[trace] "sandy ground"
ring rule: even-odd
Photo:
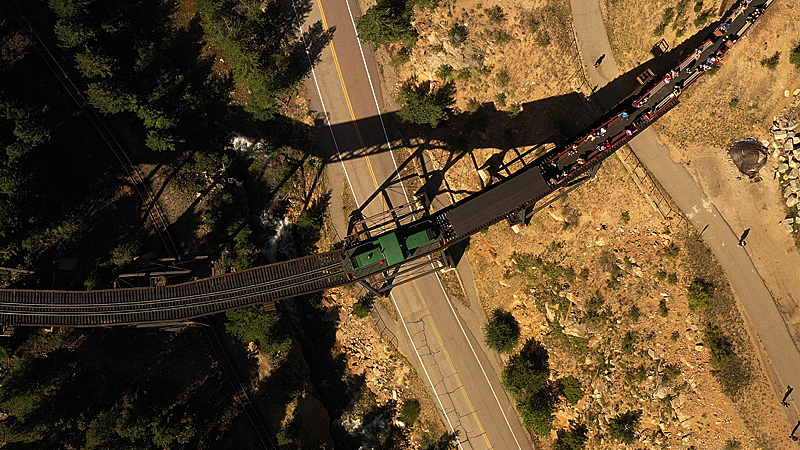
[[[534,217],[528,229],[515,235],[504,222],[472,238],[468,255],[473,272],[484,274],[476,281],[483,306],[488,312],[496,308],[511,310],[522,326],[523,338],[534,337],[549,349],[551,367],[556,377],[572,375],[582,380],[587,397],[574,407],[562,405],[556,417],[556,428],[576,419],[589,424],[591,439],[589,448],[610,448],[615,443],[601,437],[607,418],[619,411],[640,409],[644,412],[636,449],[661,445],[671,448],[718,448],[734,438],[746,448],[781,447],[784,418],[752,349],[742,349],[753,370],[754,380],[736,404],[727,397],[710,371],[708,350],[702,345],[703,314],[689,312],[686,300],[687,286],[692,277],[691,261],[685,251],[677,258],[664,257],[663,250],[673,242],[682,247],[687,228],[670,229],[640,195],[629,195],[638,189],[619,162],[612,157],[602,167],[597,178]],[[514,252],[540,255],[580,274],[552,295],[543,292],[522,275],[508,276],[513,266]],[[567,345],[548,317],[566,327],[581,328],[589,299],[596,292],[600,292],[613,316],[608,323],[588,325],[585,340],[573,339]],[[602,254],[611,254],[622,269],[618,287],[608,286],[609,274],[601,261]],[[622,338],[629,330],[637,334],[634,353],[627,356],[621,349]],[[735,315],[728,327],[739,336],[748,336],[739,317]],[[663,367],[679,367],[681,374],[669,382],[663,376]],[[677,274],[676,285],[659,278],[659,271]],[[631,319],[629,311],[635,304],[641,312],[638,320]],[[669,311],[665,318],[659,312],[659,303],[663,298]],[[603,204],[585,204],[586,198],[604,198]],[[565,229],[564,219],[578,223]],[[628,223],[621,217],[627,211]]]
[[[796,107],[799,99],[792,94],[800,85],[800,72],[788,62],[789,51],[800,43],[800,12],[792,2],[776,2],[755,29],[732,50],[716,74],[701,81],[682,97],[681,103],[656,125],[674,160],[683,162],[734,230],[751,229],[753,239],[747,249],[759,272],[772,293],[796,342],[800,341],[800,256],[791,235],[787,234],[780,223],[787,213],[773,172],[779,162],[771,158],[761,171],[763,180],[759,182],[749,180],[736,170],[724,150],[735,140],[749,138],[772,140],[770,130],[774,119],[782,113],[785,107]],[[652,25],[654,11],[662,10],[671,2],[649,1],[640,9],[627,8],[619,3],[607,3],[607,20],[613,24],[622,13],[633,16],[632,23]],[[612,41],[619,50],[623,67],[631,67],[644,57],[650,44],[647,39],[627,39],[620,33],[612,33]],[[762,66],[761,61],[780,51],[780,61],[775,71]]]

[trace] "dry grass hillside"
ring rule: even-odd
[[[609,429],[614,418],[628,411],[642,411],[632,448],[782,448],[785,419],[761,366],[725,278],[711,256],[686,224],[668,224],[657,217],[620,163],[612,158],[605,163],[597,178],[535,216],[526,231],[516,235],[503,223],[473,237],[467,255],[474,272],[482,305],[488,315],[497,308],[510,311],[522,327],[521,343],[532,337],[548,351],[552,380],[571,375],[579,379],[585,395],[575,406],[560,402],[550,437],[539,438],[542,444],[552,443],[557,431],[579,422],[588,425],[588,448],[604,449],[618,446]],[[539,126],[556,129],[563,135],[572,131],[554,114],[532,114],[530,123],[515,105],[562,97],[584,88],[571,34],[568,2],[556,1],[536,4],[451,1],[415,18],[420,41],[407,58],[395,46],[378,51],[387,85],[395,86],[409,78],[457,82],[457,108],[467,113],[488,102],[509,115],[472,115],[455,124],[468,152],[453,154],[452,136],[438,140],[436,131],[423,137],[435,169],[446,169],[445,185],[455,200],[479,189],[486,183],[477,173],[494,157],[506,163],[536,146],[517,145],[535,141],[547,147],[548,140],[519,138]],[[720,5],[656,1],[633,5],[619,1],[606,4],[609,29],[648,29],[648,33],[612,33],[612,41],[623,71],[650,59],[649,49],[662,36],[672,47],[718,17]],[[547,41],[525,25],[528,11],[539,11],[538,23],[547,23],[563,41]],[[689,311],[688,297],[691,290],[708,289],[707,307]],[[451,44],[448,34],[455,24],[469,29],[467,41],[458,47]],[[583,114],[579,103],[570,105],[572,114]],[[702,97],[692,91],[690,100]]]

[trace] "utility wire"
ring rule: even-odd
[[[107,145],[128,176],[133,181],[133,186],[143,203],[168,254],[180,260],[180,252],[168,230],[169,224],[166,220],[156,201],[141,175],[121,145],[116,139],[94,108],[83,106],[90,104],[59,63],[17,4],[15,0],[11,0],[10,4],[16,9],[15,19],[22,28],[27,28],[39,44],[35,48],[45,63],[70,97],[76,104],[92,125]],[[43,53],[39,46],[46,51],[48,58]],[[159,226],[159,221],[163,229],[163,234]],[[108,139],[113,140],[114,146]],[[51,62],[59,69],[54,68]]]

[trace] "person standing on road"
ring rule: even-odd
[[[787,385],[787,390],[781,402],[782,405],[786,407],[788,407],[790,406],[787,400],[790,394],[792,393],[793,389],[790,385]]]
[[[594,64],[594,67],[597,68],[600,66],[605,57],[605,54],[602,54],[596,61]]]
[[[749,235],[750,229],[745,229],[739,240],[737,245],[743,247],[746,245],[746,241],[745,240],[748,235]]]

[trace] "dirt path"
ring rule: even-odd
[[[785,385],[800,386],[800,374],[797,370],[800,365],[800,355],[768,289],[745,249],[737,246],[738,234],[743,230],[733,230],[714,204],[698,185],[683,165],[674,162],[670,157],[669,149],[660,143],[656,131],[651,128],[642,133],[629,144],[636,154],[659,181],[680,208],[698,230],[708,227],[703,235],[703,239],[715,255],[728,277],[732,288],[738,297],[760,342],[769,358],[764,363],[773,367],[778,379],[772,383],[780,396]],[[592,80],[600,86],[618,73],[611,55],[611,50],[597,0],[572,0],[575,17],[575,28],[583,58]],[[607,54],[598,71],[591,68],[601,53]],[[797,420],[796,406],[789,411],[790,420]],[[753,240],[749,247],[762,244]]]

